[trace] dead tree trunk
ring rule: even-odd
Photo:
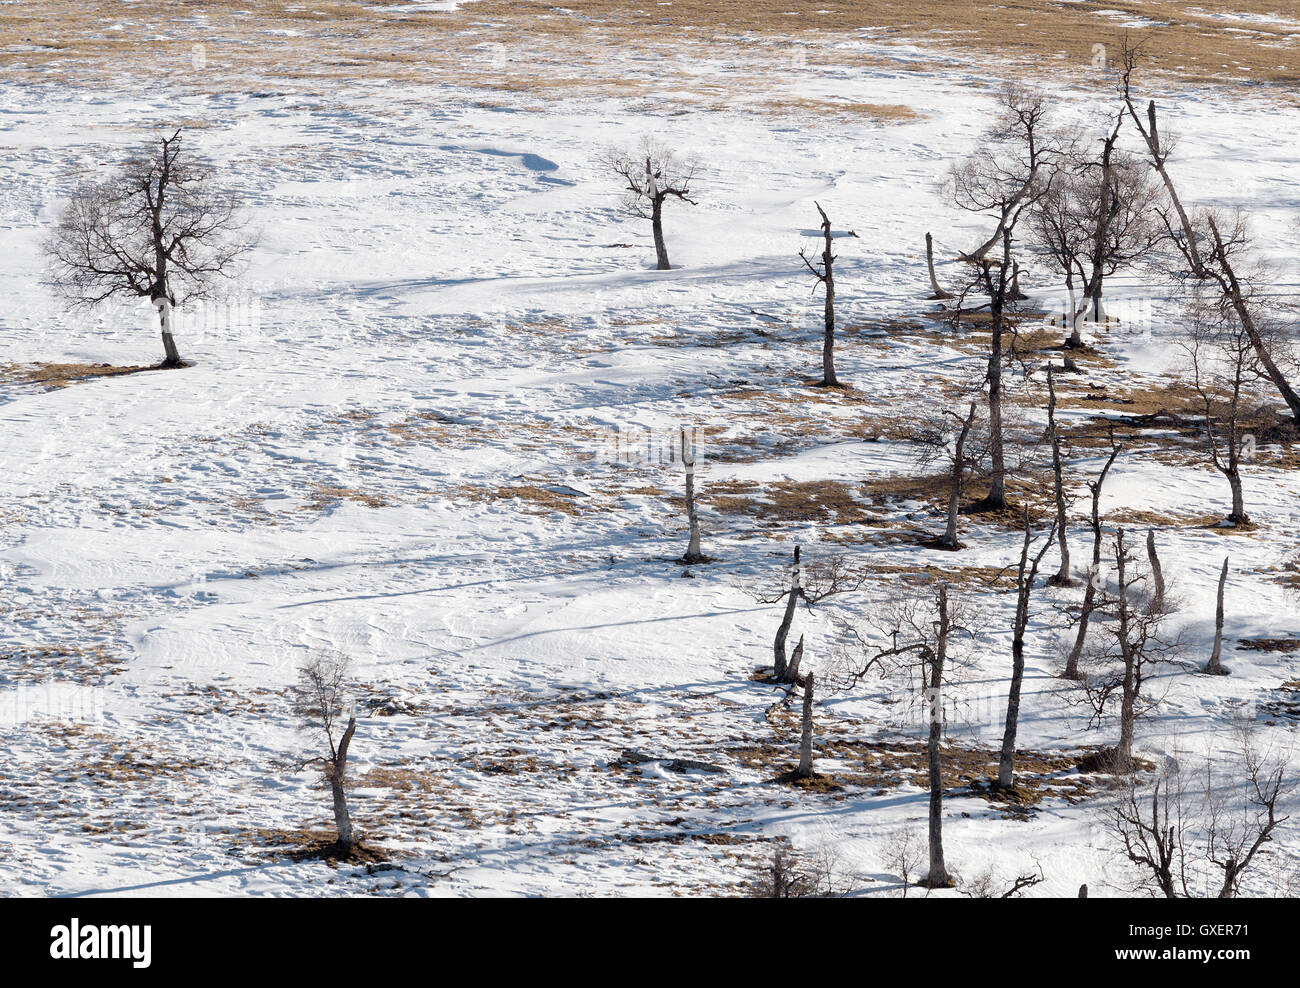
[[[688,548],[682,561],[689,564],[699,563],[704,561],[700,545],[700,530],[695,498],[695,474],[696,456],[693,437],[684,428],[680,430],[680,442],[681,454],[686,473],[686,502],[689,530],[689,539]]]
[[[956,297],[951,293],[946,291],[938,285],[935,269],[933,250],[933,239],[931,233],[926,232],[926,249],[927,265],[932,292],[930,300],[947,300]]]
[[[814,775],[812,749],[813,729],[814,673],[808,672],[804,678],[804,687],[800,757],[797,773],[798,778],[810,778]]]
[[[788,664],[785,678],[787,682],[796,683],[799,681],[801,664],[804,653],[804,635],[801,634],[800,638],[792,653]]]
[[[941,693],[949,630],[947,587],[941,584],[938,591],[939,618],[936,645],[930,664],[930,720],[927,753],[929,781],[929,870],[925,883],[930,888],[949,887],[952,883],[945,864],[942,837],[942,810],[943,788],[941,756],[942,710],[942,698]]]
[[[1212,655],[1204,670],[1205,674],[1216,675],[1224,675],[1228,672],[1221,664],[1222,635],[1224,620],[1224,599],[1226,582],[1229,566],[1229,557],[1225,557],[1218,582],[1215,625],[1215,632]]]
[[[1056,586],[1067,587],[1073,585],[1070,570],[1070,558],[1067,533],[1066,502],[1063,487],[1063,473],[1059,434],[1055,419],[1056,399],[1053,368],[1049,366],[1048,371],[1049,402],[1048,409],[1048,428],[1052,451],[1053,478],[1060,560],[1060,564],[1057,572],[1050,582]]]
[[[796,607],[802,594],[800,570],[801,547],[795,545],[790,588],[786,598],[786,604],[781,623],[778,628],[774,641],[774,679],[778,682],[786,682],[788,677],[786,644],[789,632],[792,625]]]
[[[1031,563],[1030,558],[1031,532],[1027,507],[1023,513],[1024,537],[1018,572],[1016,615],[1014,619],[1012,649],[1013,665],[996,787],[1004,790],[1012,787],[1014,780],[1014,762],[1019,710],[1024,671],[1024,647],[1029,617],[1029,606],[1033,585],[1041,560],[1053,541],[1051,531]]]
[[[1078,667],[1089,629],[1091,615],[1095,608],[1097,585],[1100,579],[1100,570],[1102,543],[1102,532],[1099,505],[1105,479],[1121,448],[1115,443],[1112,426],[1109,435],[1111,453],[1096,481],[1090,481],[1088,485],[1091,491],[1091,523],[1093,538],[1092,560],[1079,617],[1079,628],[1062,675],[1064,679],[1077,680],[1081,678]]]
[[[1124,530],[1119,528],[1116,537],[1117,597],[1116,612],[1118,641],[1124,666],[1122,685],[1119,740],[1115,750],[1114,764],[1117,771],[1127,772],[1131,766],[1138,691],[1140,687],[1137,665],[1138,658],[1129,632],[1133,617],[1127,572],[1128,559],[1124,542]]]
[[[1151,570],[1153,585],[1152,608],[1160,608],[1163,604],[1165,596],[1165,582],[1162,568],[1157,552],[1153,529],[1149,529],[1146,543],[1148,559]]]
[[[801,249],[800,257],[825,290],[824,313],[824,335],[822,356],[823,378],[819,385],[826,387],[839,387],[840,383],[837,378],[834,363],[835,319],[834,301],[835,297],[833,240],[830,220],[820,204],[814,202],[821,217],[821,225],[824,241],[820,270],[812,264]]]
[[[976,405],[972,402],[967,416],[963,421],[955,443],[951,475],[946,530],[939,543],[942,547],[950,549],[960,549],[961,545],[958,539],[958,522],[964,474],[966,465],[965,446],[976,415]]]
[[[333,800],[333,806],[339,846],[344,855],[351,851],[354,841],[353,830],[345,790],[346,766],[349,746],[356,727],[356,717],[351,717],[337,749],[337,753],[330,764],[330,782]]]

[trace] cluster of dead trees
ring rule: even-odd
[[[1117,73],[1115,103],[1091,127],[1065,126],[1056,121],[1048,93],[1015,83],[1000,90],[989,127],[973,153],[952,166],[941,188],[958,208],[992,219],[993,229],[983,242],[958,257],[963,279],[954,292],[943,289],[935,275],[932,236],[926,235],[932,298],[944,300],[953,326],[986,325],[989,341],[980,412],[940,409],[925,438],[933,457],[949,457],[955,499],[967,479],[980,479],[988,493],[962,509],[971,512],[1007,509],[1007,478],[1015,473],[1013,428],[1007,423],[1007,376],[1015,365],[1013,345],[1028,299],[1021,287],[1022,258],[1040,260],[1066,287],[1067,303],[1062,322],[1068,330],[1058,374],[1076,371],[1072,352],[1088,347],[1082,330],[1114,322],[1104,304],[1106,280],[1120,270],[1148,273],[1185,287],[1174,302],[1181,307],[1183,330],[1175,339],[1187,354],[1190,380],[1200,400],[1199,428],[1209,461],[1228,481],[1231,503],[1225,520],[1233,526],[1249,522],[1242,490],[1242,468],[1253,453],[1255,438],[1244,424],[1248,412],[1268,408],[1263,388],[1271,388],[1300,425],[1300,404],[1291,379],[1298,367],[1295,328],[1269,299],[1270,272],[1259,262],[1244,213],[1185,206],[1171,166],[1176,144],[1161,126],[1155,101],[1142,108],[1133,88],[1142,50],[1126,41]],[[958,547],[956,500],[940,545]],[[1053,423],[1054,468],[1061,470]],[[1142,150],[1131,150],[1122,142],[1125,135]]]

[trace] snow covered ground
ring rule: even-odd
[[[946,207],[935,181],[977,138],[997,75],[809,67],[795,95],[911,107],[914,119],[810,119],[737,108],[676,114],[672,99],[561,96],[539,110],[531,97],[441,86],[355,84],[317,95],[276,89],[217,95],[0,81],[0,357],[5,362],[152,364],[160,354],[149,311],[120,307],[89,318],[66,314],[45,283],[38,245],[77,180],[109,171],[159,123],[187,121],[187,137],[246,198],[261,238],[231,318],[180,337],[190,369],[100,378],[50,390],[14,379],[0,389],[0,817],[0,893],[33,895],[686,894],[735,892],[783,838],[807,855],[826,855],[856,894],[899,894],[887,845],[896,833],[925,834],[924,770],[865,768],[922,738],[920,698],[876,679],[818,703],[818,770],[846,782],[837,792],[807,792],[771,782],[797,755],[794,710],[770,709],[782,692],[750,678],[769,658],[779,608],[754,602],[800,543],[810,558],[841,550],[879,572],[868,590],[797,618],[813,669],[830,671],[847,653],[838,617],[864,622],[910,573],[933,566],[978,600],[984,626],[948,724],[954,745],[993,749],[1002,733],[1014,597],[975,579],[1015,562],[1020,536],[1004,523],[965,521],[965,553],[938,553],[903,535],[942,528],[931,498],[872,496],[871,482],[917,470],[895,424],[980,371],[980,352],[926,317],[923,233],[933,230],[944,259],[977,240],[986,223]],[[1160,453],[1156,433],[1135,436],[1112,472],[1102,510],[1161,513],[1157,536],[1193,647],[1151,685],[1165,700],[1137,737],[1144,757],[1230,760],[1237,723],[1300,771],[1292,722],[1267,712],[1282,683],[1300,680],[1300,652],[1237,650],[1241,639],[1300,639],[1300,605],[1279,568],[1300,556],[1300,477],[1293,451],[1268,447],[1245,479],[1254,531],[1230,534],[1194,521],[1225,512],[1226,484],[1201,459]],[[1300,110],[1255,92],[1201,88],[1153,92],[1181,142],[1173,165],[1188,200],[1250,206],[1293,291],[1300,197]],[[1117,894],[1127,879],[1098,822],[1111,791],[1062,787],[1023,814],[955,785],[946,802],[947,862],[962,876],[1044,872],[1032,895]],[[303,747],[286,692],[305,653],[320,646],[344,649],[359,662],[363,715],[353,747],[356,822],[393,869],[293,859],[284,849],[329,826],[328,795],[286,764]],[[647,226],[618,213],[618,188],[596,158],[649,134],[700,160],[699,207],[669,204],[668,244],[676,270],[655,272]],[[1072,688],[1057,678],[1061,590],[1035,595],[1021,746],[1056,754],[1114,741],[1113,719],[1091,730]],[[1128,276],[1110,288],[1116,298],[1155,301],[1151,333],[1111,333],[1062,404],[1067,423],[1094,416],[1082,395],[1136,387],[1178,367],[1177,320],[1158,305],[1167,288]],[[818,368],[820,308],[796,252],[817,246],[815,200],[856,237],[837,240],[843,396],[808,387]],[[685,571],[681,468],[664,455],[681,423],[702,429],[705,552],[717,561]],[[1279,840],[1249,884],[1255,894],[1275,894],[1300,863],[1295,796]],[[1208,654],[1217,567],[1231,553],[1225,679],[1191,674]],[[853,507],[762,508],[767,494],[847,490]],[[1065,115],[1090,120],[1101,104],[1084,80],[1053,80]],[[627,763],[624,750],[717,763],[722,774]],[[1078,493],[1102,461],[1081,445],[1068,466]],[[1042,374],[1014,387],[1041,423]],[[1086,555],[1082,498],[1071,531],[1077,557]],[[1031,289],[1053,289],[1045,273],[1028,273]]]

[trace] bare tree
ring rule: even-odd
[[[1028,225],[1032,242],[1064,276],[1069,302],[1070,335],[1064,346],[1075,349],[1083,346],[1081,327],[1085,317],[1098,324],[1106,319],[1102,301],[1105,278],[1143,258],[1154,246],[1157,230],[1152,209],[1156,189],[1137,159],[1117,148],[1123,117],[1122,112],[1109,124],[1101,140],[1101,151],[1095,159],[1071,153],[1062,163],[1054,183],[1031,207]],[[1082,306],[1076,303],[1076,284],[1086,300]]]
[[[820,387],[841,387],[834,365],[835,319],[834,299],[835,294],[833,240],[831,221],[819,203],[813,202],[821,217],[821,227],[824,243],[820,267],[816,267],[801,248],[799,255],[805,265],[824,289],[824,332],[822,358],[823,376]]]
[[[885,840],[882,850],[886,863],[891,866],[900,880],[902,897],[906,898],[908,889],[912,884],[911,878],[922,861],[922,852],[912,830],[905,827],[894,832]]]
[[[234,277],[240,259],[252,246],[242,232],[243,222],[235,198],[217,188],[214,171],[188,154],[179,128],[169,137],[162,137],[128,161],[118,173],[103,181],[81,186],[72,197],[45,246],[53,282],[75,307],[90,307],[116,296],[148,298],[158,310],[164,353],[163,367],[184,367],[174,336],[173,310],[184,302],[210,298],[218,279]]]
[[[1245,437],[1241,426],[1242,400],[1252,380],[1258,376],[1258,355],[1234,310],[1207,303],[1198,291],[1189,306],[1189,329],[1181,343],[1191,358],[1193,384],[1201,401],[1206,445],[1212,464],[1229,482],[1232,508],[1225,521],[1234,526],[1250,522],[1244,507],[1242,476]]]
[[[797,778],[812,778],[815,774],[813,764],[813,712],[815,681],[814,673],[810,671],[804,675],[801,729],[800,760],[796,771]]]
[[[1024,669],[1024,646],[1030,615],[1029,608],[1033,585],[1041,560],[1052,543],[1056,523],[1054,522],[1036,555],[1030,560],[1032,536],[1028,508],[1023,511],[1024,536],[1017,577],[1017,603],[1014,621],[1012,646],[1013,668],[1009,691],[1005,723],[1000,755],[997,785],[1002,790],[1011,788],[1014,782],[1015,747]]]
[[[974,637],[961,607],[950,600],[948,583],[939,581],[897,598],[883,606],[873,634],[856,627],[849,628],[861,651],[843,688],[849,688],[873,673],[895,676],[900,674],[923,685],[928,716],[927,760],[929,791],[929,872],[918,884],[933,888],[951,887],[954,883],[946,865],[942,837],[943,768],[942,744],[944,688],[951,683],[958,657],[950,654],[954,634]]]
[[[991,472],[990,490],[985,498],[970,508],[974,511],[1005,509],[1006,460],[1003,421],[1003,367],[1006,357],[1004,347],[1009,318],[1022,295],[1018,290],[1013,242],[1019,220],[1051,189],[1070,143],[1067,136],[1048,127],[1048,98],[1043,92],[1010,84],[998,94],[994,122],[974,154],[951,168],[944,188],[955,204],[966,211],[992,214],[998,220],[993,235],[965,259],[973,261],[973,277],[960,291],[951,317],[956,327],[972,310],[965,307],[966,298],[975,291],[988,296],[990,347],[987,369]],[[999,260],[986,256],[995,245],[1001,245]]]
[[[801,547],[795,545],[792,566],[788,582],[778,588],[753,594],[756,602],[770,604],[785,602],[782,618],[773,641],[773,682],[792,683],[799,681],[799,662],[788,660],[786,646],[798,603],[802,601],[810,611],[817,603],[832,597],[861,589],[867,577],[843,555],[833,555],[804,568],[801,556]],[[796,655],[802,657],[802,637]]]
[[[1143,691],[1154,664],[1167,660],[1182,647],[1181,637],[1165,632],[1165,626],[1177,607],[1176,601],[1153,576],[1160,570],[1153,541],[1149,543],[1149,562],[1144,569],[1129,551],[1123,527],[1114,536],[1115,583],[1097,588],[1096,610],[1108,619],[1102,627],[1107,640],[1090,656],[1094,670],[1083,682],[1098,721],[1110,707],[1112,699],[1119,698],[1119,739],[1114,749],[1105,758],[1111,771],[1126,773],[1132,771],[1135,723],[1154,703]]]
[[[304,727],[318,735],[328,754],[303,759],[301,766],[313,765],[320,768],[322,779],[331,789],[339,849],[344,857],[350,853],[354,844],[354,833],[346,796],[347,762],[350,745],[356,729],[356,719],[351,710],[350,680],[352,660],[344,653],[333,650],[312,653],[299,671],[299,681],[296,688],[294,708]]]
[[[924,467],[939,459],[945,459],[949,479],[946,528],[936,545],[941,548],[955,551],[963,547],[958,537],[960,503],[968,475],[980,470],[988,457],[989,435],[978,415],[977,405],[972,402],[964,419],[948,409],[922,423],[915,436],[918,446],[918,464]]]
[[[1170,202],[1179,220],[1179,229],[1175,233],[1172,224],[1168,224],[1171,234],[1181,234],[1183,246],[1191,262],[1191,269],[1198,278],[1203,267],[1195,233],[1167,168],[1167,163],[1177,144],[1166,135],[1162,135],[1158,122],[1157,108],[1154,100],[1149,101],[1145,115],[1138,113],[1137,100],[1132,90],[1133,78],[1141,57],[1141,45],[1131,45],[1126,35],[1121,52],[1120,90],[1128,113],[1147,147],[1151,166],[1161,178]]]
[[[1093,535],[1092,556],[1083,598],[1078,617],[1078,626],[1075,639],[1062,674],[1062,679],[1077,680],[1081,678],[1079,663],[1087,640],[1091,617],[1096,605],[1097,591],[1100,584],[1103,537],[1100,510],[1100,501],[1106,477],[1123,447],[1115,441],[1113,424],[1108,426],[1108,436],[1110,452],[1096,480],[1087,482],[1091,495],[1090,523]]]
[[[1170,898],[1203,897],[1234,898],[1240,895],[1242,880],[1287,817],[1278,813],[1279,799],[1290,790],[1282,763],[1266,764],[1247,739],[1243,742],[1241,778],[1224,780],[1207,759],[1203,766],[1204,782],[1199,793],[1188,789],[1184,770],[1170,758],[1147,793],[1134,776],[1124,797],[1112,812],[1108,829],[1121,854],[1137,868],[1137,888]]]
[[[993,121],[982,137],[978,152],[951,168],[945,184],[949,195],[958,207],[971,212],[990,214],[997,219],[995,229],[985,242],[961,259],[979,261],[1015,227],[1022,213],[1050,188],[1044,174],[1055,166],[1066,144],[1049,126],[1049,97],[1044,91],[1009,82],[996,95]]]
[[[1190,277],[1213,284],[1220,295],[1220,306],[1232,308],[1257,356],[1261,367],[1286,404],[1294,419],[1300,423],[1300,398],[1274,350],[1288,345],[1257,318],[1262,307],[1259,277],[1249,266],[1250,244],[1244,217],[1239,213],[1229,222],[1219,213],[1204,210],[1195,222],[1181,201],[1166,165],[1173,145],[1159,131],[1155,100],[1148,103],[1145,122],[1137,110],[1131,88],[1133,75],[1140,58],[1140,46],[1132,46],[1125,40],[1122,58],[1121,88],[1128,112],[1147,145],[1150,163],[1164,183],[1170,208],[1156,208],[1169,242],[1173,244]]]
[[[626,185],[625,208],[632,216],[650,220],[657,258],[657,270],[667,270],[671,268],[664,238],[662,219],[663,205],[667,199],[674,198],[692,205],[698,204],[692,196],[692,186],[697,166],[693,161],[679,159],[674,153],[656,142],[646,139],[636,152],[610,150],[603,158],[604,165],[622,178]]]
[[[1070,558],[1067,527],[1067,502],[1064,485],[1060,437],[1056,419],[1056,398],[1054,370],[1049,364],[1047,375],[1049,396],[1047,432],[1051,450],[1053,478],[1053,491],[1056,514],[1055,529],[1059,544],[1059,564],[1057,572],[1048,582],[1054,586],[1067,587],[1073,584],[1070,568]]]

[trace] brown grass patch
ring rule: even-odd
[[[481,0],[451,12],[337,2],[308,5],[268,0],[255,5],[225,0],[203,4],[204,21],[176,18],[174,5],[158,0],[142,0],[125,8],[65,0],[33,0],[9,10],[0,26],[0,64],[11,78],[54,65],[77,71],[85,82],[110,81],[127,71],[206,90],[246,88],[250,78],[271,77],[315,89],[344,80],[453,81],[526,94],[579,92],[634,96],[676,89],[713,103],[785,84],[795,67],[794,50],[806,50],[807,67],[830,64],[850,71],[878,63],[909,71],[934,71],[940,59],[960,63],[1004,59],[1007,71],[1072,76],[1095,83],[1094,44],[1103,44],[1114,60],[1125,28],[1100,2],[1063,4],[1056,0],[1013,0],[995,7],[972,0],[823,0],[814,11],[780,0],[676,0],[670,5],[631,6],[609,0],[571,0],[563,8],[504,0]],[[1236,80],[1293,84],[1300,80],[1294,32],[1285,24],[1215,18],[1218,13],[1275,14],[1286,6],[1275,0],[1208,0],[1193,6],[1179,0],[1147,0],[1137,13],[1163,26],[1134,33],[1147,36],[1148,66],[1189,81]],[[936,59],[897,62],[886,47],[893,41],[929,45]],[[865,28],[881,32],[884,51],[853,46]],[[206,66],[195,73],[191,47],[203,42]],[[157,38],[147,27],[167,23],[167,38]]]
[[[133,365],[117,366],[104,363],[97,364],[36,362],[28,364],[18,364],[12,363],[0,364],[0,383],[34,385],[48,391],[66,387],[71,383],[163,369],[157,365]]]

